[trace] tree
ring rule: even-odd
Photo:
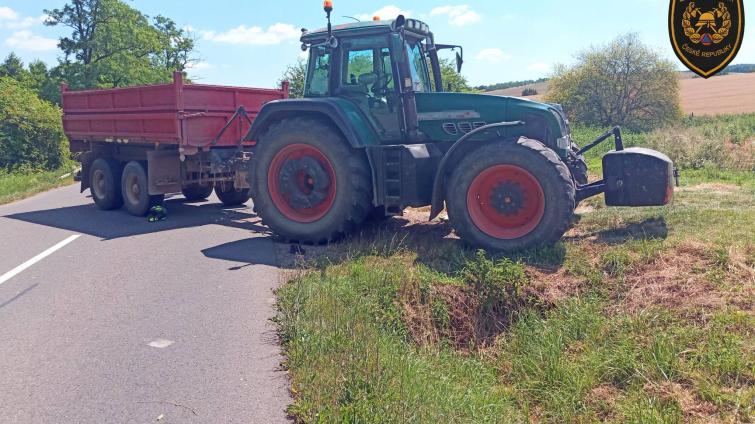
[[[51,26],[63,25],[73,29],[71,37],[62,37],[58,45],[65,55],[67,61],[72,54],[76,60],[87,66],[96,60],[96,38],[99,33],[100,27],[116,19],[109,0],[72,0],[61,9],[43,10],[48,17],[44,25]]]
[[[625,34],[604,46],[591,48],[578,54],[576,63],[573,67],[557,66],[550,83],[547,99],[551,102],[560,103],[573,120],[587,124],[603,126],[620,125],[637,130],[644,130],[656,127],[678,118],[680,113],[679,85],[675,65],[641,43],[635,34]]]
[[[169,71],[177,71],[184,72],[189,64],[196,62],[192,55],[196,42],[195,38],[185,30],[178,27],[172,19],[158,15],[154,18],[153,23],[159,34],[161,47],[160,58],[163,67]]]
[[[441,76],[444,87],[443,88],[444,91],[459,92],[470,92],[474,90],[469,86],[466,78],[457,71],[456,64],[452,60],[444,58],[440,59]],[[431,71],[431,79],[433,79],[432,74],[432,68]]]
[[[9,77],[14,79],[18,81],[21,81],[26,78],[27,71],[25,70],[24,65],[21,59],[12,51],[6,58],[0,66],[0,77]]]
[[[35,92],[23,86],[20,82],[8,77],[0,77],[0,90],[3,94],[0,98],[0,168],[10,169],[27,168],[52,170],[58,168],[65,163],[68,156],[68,141],[63,132],[60,109],[51,103],[40,100]]]
[[[304,92],[306,73],[307,69],[305,60],[299,59],[296,64],[291,65],[290,64],[282,74],[278,82],[279,86],[284,81],[289,81],[289,94],[291,98],[300,98],[304,96]]]
[[[191,60],[191,54],[194,48],[194,41],[183,29],[178,29],[171,19],[160,16],[156,17],[153,24],[148,17],[120,0],[70,0],[63,8],[44,11],[50,17],[45,23],[50,26],[63,25],[72,29],[71,36],[61,37],[59,45],[64,54],[57,72],[74,88],[117,87],[170,81],[173,69],[183,71]]]

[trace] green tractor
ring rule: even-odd
[[[567,119],[560,106],[509,97],[445,92],[438,51],[454,48],[459,71],[464,60],[461,46],[438,44],[426,23],[401,16],[389,21],[379,20],[330,26],[331,5],[327,1],[328,28],[314,31],[302,30],[302,49],[309,52],[304,98],[272,101],[260,110],[246,139],[256,141],[249,179],[256,211],[266,225],[285,239],[306,243],[326,243],[349,233],[371,217],[400,215],[405,208],[431,206],[431,221],[445,208],[454,231],[470,245],[497,250],[516,250],[557,242],[569,228],[576,205],[582,200],[604,192],[608,206],[638,206],[665,205],[673,195],[673,163],[663,154],[647,149],[623,147],[618,126],[580,150],[572,140]],[[603,157],[604,179],[589,184],[583,152],[613,136],[617,148]]]

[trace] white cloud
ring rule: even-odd
[[[463,26],[477,22],[482,18],[479,14],[469,8],[469,5],[463,4],[465,5],[449,5],[437,7],[431,10],[430,15],[433,16],[444,15],[449,18],[449,23],[453,26]]]
[[[289,24],[277,23],[265,29],[258,26],[250,27],[243,25],[221,33],[217,33],[213,31],[201,31],[202,38],[206,40],[225,43],[236,44],[263,45],[275,45],[285,41],[298,39],[301,34],[300,30]]]
[[[186,65],[187,69],[194,70],[206,70],[213,69],[216,67],[212,64],[207,62],[203,62],[201,61],[199,62],[191,62]]]
[[[21,50],[42,51],[54,50],[57,48],[58,40],[44,37],[34,34],[30,31],[24,30],[15,32],[8,38],[5,41],[5,45],[12,48],[16,48]]]
[[[532,63],[527,66],[527,69],[533,71],[547,71],[551,69],[551,65],[546,63]]]
[[[376,16],[380,17],[383,20],[390,20],[394,19],[400,15],[404,15],[406,17],[411,17],[411,11],[404,10],[394,5],[388,5],[377,10],[371,14],[361,14],[354,16],[361,21],[370,21]]]
[[[504,53],[501,49],[495,48],[487,48],[482,50],[476,55],[476,59],[492,63],[499,63],[511,59],[511,56]]]
[[[22,17],[14,10],[8,7],[0,7],[0,28],[11,29],[25,29],[42,23],[49,17],[46,15],[42,15],[35,17]]]
[[[19,17],[17,12],[16,12],[12,9],[8,7],[0,7],[0,20],[7,20],[14,21],[18,19]]]
[[[2,24],[0,24],[0,27],[11,29],[24,29],[29,28],[33,26],[40,25],[45,22],[48,17],[47,15],[41,15],[36,17],[26,17],[22,19],[19,19]]]

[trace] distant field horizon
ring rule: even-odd
[[[680,73],[681,102],[684,113],[689,114],[709,116],[723,114],[732,114],[755,113],[755,73],[734,73],[726,75],[717,76],[707,80],[700,78],[693,78],[691,73]],[[543,101],[548,89],[548,80],[536,83],[487,92],[486,94],[521,97],[537,101]],[[539,95],[523,97],[521,92],[526,88],[534,88]]]

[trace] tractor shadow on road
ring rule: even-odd
[[[82,205],[52,209],[26,212],[3,216],[6,218],[63,229],[108,240],[132,236],[207,225],[221,225],[264,234],[270,233],[268,229],[260,224],[258,219],[249,206],[234,208],[225,207],[221,204],[208,202],[198,203],[187,203],[182,197],[166,200],[165,205],[169,212],[167,220],[149,224],[146,218],[130,216],[125,210],[101,211],[93,204]]]
[[[261,265],[277,266],[278,262],[275,254],[271,250],[271,244],[269,239],[260,237],[252,237],[223,244],[202,250],[202,254],[208,258],[240,263],[241,265],[235,265],[228,268],[229,271],[238,271],[250,266]]]

